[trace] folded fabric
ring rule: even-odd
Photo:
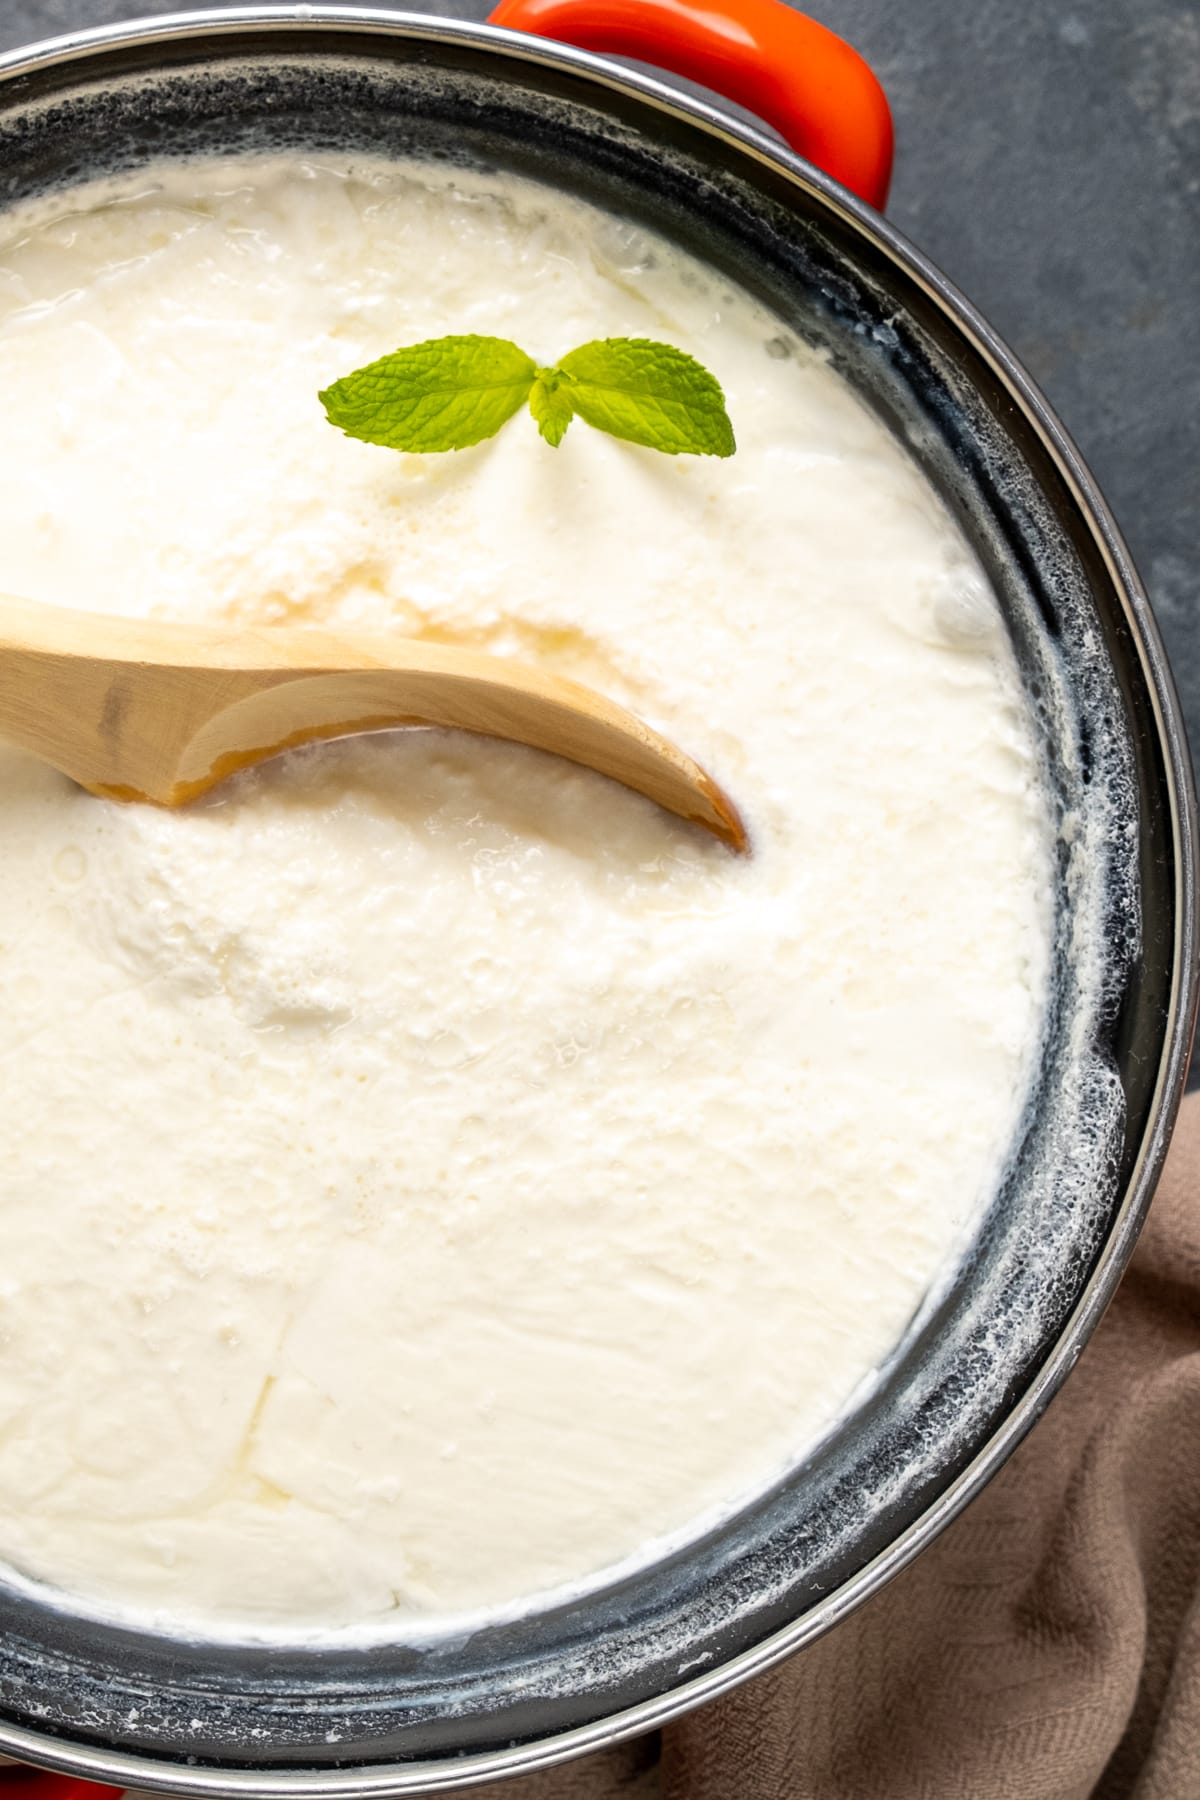
[[[844,1624],[779,1668],[652,1737],[501,1787],[504,1800],[1200,1800],[1200,1098],[1186,1099],[1163,1180],[1133,1262],[1108,1313],[1060,1395],[1000,1475],[913,1565]]]

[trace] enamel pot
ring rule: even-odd
[[[773,1489],[680,1553],[574,1601],[457,1639],[362,1650],[203,1645],[101,1623],[18,1586],[0,1584],[0,1751],[68,1776],[192,1795],[364,1795],[445,1791],[550,1763],[659,1725],[802,1648],[895,1574],[972,1498],[1040,1414],[1078,1355],[1122,1273],[1153,1191],[1184,1082],[1195,1007],[1195,800],[1182,723],[1152,615],[1113,521],[1063,428],[1004,345],[950,284],[880,216],[892,151],[888,106],[865,64],[837,38],[773,0],[506,0],[489,28],[390,13],[295,5],[181,16],[57,41],[0,61],[0,206],[78,179],[172,157],[273,147],[460,160],[534,176],[665,234],[749,288],[830,358],[916,458],[959,520],[999,593],[1032,709],[1060,824],[1054,988],[1042,1064],[997,1194],[955,1276],[922,1309],[874,1388],[838,1429]],[[792,147],[597,55],[619,52],[693,78],[758,112]]]

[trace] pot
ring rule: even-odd
[[[1196,1007],[1196,805],[1180,713],[1148,603],[1095,484],[1046,403],[983,319],[865,200],[772,139],[590,53],[502,30],[396,14],[295,5],[180,17],[70,38],[0,61],[0,206],[73,180],[173,155],[285,146],[479,161],[548,180],[668,235],[765,298],[785,322],[821,348],[907,445],[954,512],[999,592],[1029,698],[1060,823],[1055,983],[1041,1067],[999,1191],[952,1279],[924,1305],[873,1390],[801,1466],[727,1522],[665,1560],[573,1601],[457,1639],[356,1650],[196,1644],[103,1622],[0,1583],[0,1750],[65,1774],[187,1795],[340,1796],[444,1791],[544,1765],[659,1725],[812,1641],[908,1562],[977,1492],[1036,1419],[1079,1354],[1123,1271],[1151,1196],[1183,1085]],[[850,50],[772,0],[711,0],[693,16],[675,0],[505,0],[499,20],[664,63],[753,105],[870,201],[883,202],[891,125],[877,84]]]

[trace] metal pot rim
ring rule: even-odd
[[[1193,770],[1175,687],[1148,600],[1108,506],[1065,428],[1030,376],[965,296],[885,218],[773,138],[707,103],[593,53],[481,24],[385,9],[296,4],[218,8],[67,34],[0,57],[0,82],[61,66],[72,68],[105,51],[207,38],[224,40],[265,30],[362,32],[363,37],[457,41],[541,67],[563,69],[691,122],[787,176],[860,231],[923,290],[986,363],[1033,428],[1087,521],[1127,616],[1152,703],[1170,792],[1176,911],[1172,987],[1149,1123],[1107,1242],[1077,1304],[1027,1392],[971,1462],[919,1518],[823,1603],[752,1648],[654,1699],[551,1738],[432,1764],[385,1764],[324,1770],[210,1767],[177,1763],[48,1738],[0,1720],[0,1751],[63,1774],[180,1795],[305,1796],[310,1800],[448,1791],[545,1768],[656,1729],[771,1667],[823,1634],[916,1557],[985,1485],[1041,1415],[1073,1366],[1124,1272],[1151,1201],[1183,1092],[1198,1003],[1197,881],[1200,840]]]

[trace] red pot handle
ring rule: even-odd
[[[51,1773],[22,1764],[0,1765],[0,1800],[114,1800],[124,1792],[123,1788],[92,1783],[79,1778]]]
[[[768,120],[795,150],[879,209],[885,205],[892,166],[893,128],[887,97],[869,66],[844,40],[779,0],[501,0],[489,23],[593,50],[627,55],[705,85]]]

